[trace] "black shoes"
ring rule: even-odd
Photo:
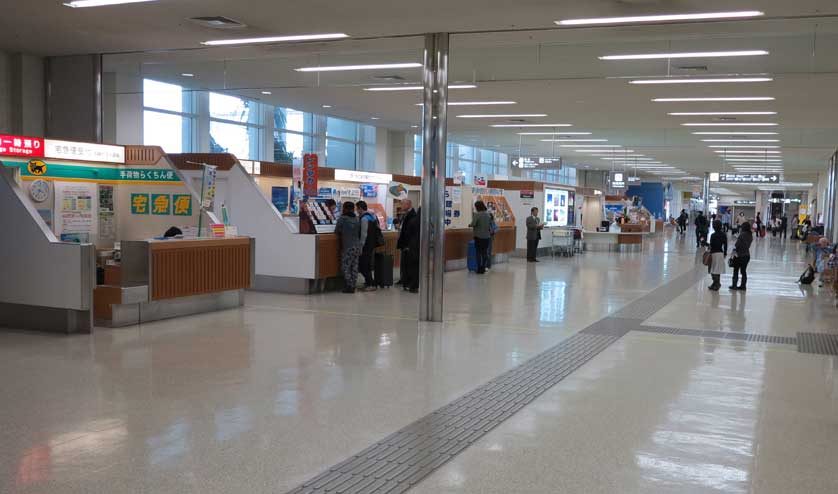
[[[342,293],[346,293],[348,294],[355,293],[355,289],[353,288],[347,287],[342,290]]]

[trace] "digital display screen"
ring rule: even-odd
[[[542,211],[543,216],[543,220],[546,226],[551,227],[567,226],[569,224],[568,217],[568,213],[572,206],[570,203],[570,191],[545,187],[544,192],[544,207]]]

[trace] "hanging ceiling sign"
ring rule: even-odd
[[[41,138],[28,137],[22,136],[4,135],[0,134],[0,155],[6,156],[25,157],[40,158],[44,157],[44,140]]]
[[[743,183],[766,184],[780,184],[780,174],[750,174],[728,173],[710,173],[710,181],[724,183]]]
[[[520,156],[511,160],[511,166],[524,169],[542,168],[559,169],[562,165],[562,157],[527,156]]]
[[[609,172],[609,181],[611,189],[623,189],[627,187],[625,172],[620,171]]]
[[[121,146],[56,140],[52,139],[44,139],[44,156],[47,158],[98,162],[116,163],[121,164],[125,163],[125,148]]]
[[[751,206],[756,204],[756,201],[750,200],[735,200],[733,201],[734,205]]]

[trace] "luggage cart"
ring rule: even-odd
[[[554,256],[558,254],[566,257],[574,256],[574,236],[572,230],[560,229],[552,229],[551,255]]]

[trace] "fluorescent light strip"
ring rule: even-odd
[[[558,147],[565,148],[622,148],[622,145],[608,144],[581,144],[579,145],[561,145]]]
[[[710,145],[709,148],[713,149],[717,148],[724,149],[731,149],[735,150],[740,149],[776,149],[782,147],[778,145]],[[741,151],[744,152],[753,152],[751,151]]]
[[[728,162],[747,163],[755,164],[764,163],[782,163],[784,159],[762,159],[740,158],[730,158],[724,160]]]
[[[608,142],[608,139],[540,139],[541,142],[597,142]]]
[[[771,123],[762,122],[758,123],[685,123],[681,124],[682,126],[695,127],[727,126],[751,126],[755,127],[760,126],[778,126],[778,123]]]
[[[597,57],[601,60],[607,60],[611,61],[620,60],[638,60],[661,59],[701,58],[728,57],[757,56],[769,55],[769,52],[764,50],[747,50],[743,51],[698,52],[663,53],[641,54],[611,55]]]
[[[732,149],[728,151],[724,149],[713,150],[715,153],[724,154],[731,154],[729,155],[738,154],[755,154],[759,155],[766,154],[781,154],[781,151],[773,150],[752,150]],[[724,147],[722,146],[715,146],[718,147]]]
[[[472,106],[495,105],[509,105],[518,104],[514,101],[470,101],[468,102],[448,102],[447,105],[450,106]],[[415,106],[423,106],[423,103],[416,103]]]
[[[727,143],[773,143],[780,142],[779,139],[702,139],[702,142]]]
[[[573,132],[556,131],[552,132],[520,132],[516,135],[529,135],[533,136],[552,135],[591,135],[591,132]]]
[[[632,156],[626,157],[621,156],[619,157],[607,156],[602,156],[601,159],[606,160],[616,161],[637,162],[660,163],[653,158],[648,158],[630,157]],[[599,157],[602,155],[592,155],[592,157]]]
[[[599,25],[644,23],[657,22],[690,21],[745,18],[763,16],[765,13],[758,11],[733,11],[731,12],[718,12],[702,13],[680,14],[668,14],[658,15],[594,18],[568,19],[555,21],[556,24],[566,26]]]
[[[255,44],[270,43],[293,42],[321,40],[343,39],[350,37],[344,33],[330,33],[328,34],[315,34],[303,35],[279,36],[231,39],[211,40],[200,43],[207,46],[221,46],[232,45]]]
[[[422,64],[418,63],[390,63],[388,64],[376,64],[354,65],[332,66],[305,67],[293,69],[298,72],[328,72],[341,71],[364,70],[395,69],[401,69],[422,67]]]
[[[612,150],[606,149],[574,149],[571,151],[578,153],[633,153],[633,150],[617,149]]]
[[[765,82],[769,82],[773,81],[773,78],[767,77],[740,77],[738,78],[696,78],[692,79],[682,78],[658,79],[642,79],[629,81],[629,84],[638,84],[642,85],[657,84],[691,84],[714,83],[726,83]]]
[[[95,7],[117,5],[123,4],[140,3],[150,2],[155,0],[76,0],[63,4],[66,6],[74,8],[78,8]]]
[[[573,124],[492,124],[491,127],[498,128],[513,128],[536,127],[571,127]]]
[[[743,111],[739,112],[672,112],[667,115],[674,116],[713,116],[740,115],[738,116],[747,115],[776,115],[778,112],[770,111]]]
[[[725,132],[692,132],[693,135],[711,135],[728,136],[732,136],[739,135],[737,136],[748,135],[778,135],[778,132],[746,132],[730,131]]]
[[[752,101],[772,101],[776,99],[773,97],[710,97],[702,98],[657,98],[650,100],[654,102],[729,102]]]
[[[381,86],[379,87],[371,87],[362,89],[365,91],[420,91],[425,88],[422,86]],[[454,85],[449,85],[447,89],[472,89],[478,87],[473,84],[456,84]]]
[[[487,114],[483,115],[479,114],[467,114],[465,115],[457,115],[456,118],[539,118],[546,117],[548,114]]]

